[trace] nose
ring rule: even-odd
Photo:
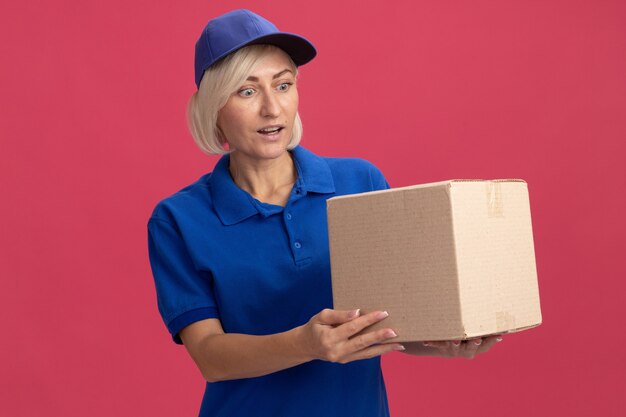
[[[269,91],[264,93],[261,105],[261,116],[268,118],[277,118],[280,114],[280,104],[278,99],[272,91]]]

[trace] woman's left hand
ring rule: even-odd
[[[461,341],[443,341],[403,343],[406,348],[405,353],[422,356],[456,357],[460,357],[469,359],[473,359],[476,355],[487,352],[492,346],[502,340],[502,336],[497,335],[482,338],[478,338]]]

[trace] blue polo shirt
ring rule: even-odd
[[[156,288],[159,311],[174,341],[180,344],[179,331],[193,322],[209,318],[219,319],[225,332],[261,335],[283,332],[304,324],[322,309],[332,307],[332,299],[326,209],[326,199],[335,196],[389,188],[383,175],[373,164],[361,159],[319,157],[299,145],[292,152],[298,176],[285,207],[260,202],[236,185],[229,174],[229,156],[225,155],[217,163],[213,172],[158,203],[148,223],[149,253]],[[379,357],[343,365],[317,360],[264,376],[207,384],[199,416],[313,417],[328,416],[388,416],[387,400]]]

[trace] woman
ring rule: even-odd
[[[189,103],[190,129],[199,147],[205,152],[224,154],[212,172],[158,204],[148,222],[150,258],[157,291],[159,310],[175,342],[183,343],[207,381],[200,416],[384,416],[389,415],[379,355],[406,349],[393,341],[397,336],[391,328],[356,336],[362,329],[386,318],[387,312],[377,311],[361,315],[359,310],[341,311],[331,309],[332,304],[325,204],[328,197],[389,188],[381,172],[364,160],[319,157],[298,145],[303,131],[298,113],[297,68],[314,58],[316,51],[312,44],[302,37],[281,32],[267,20],[247,10],[237,10],[209,21],[196,46],[196,82],[198,89]],[[409,349],[415,354],[470,357],[494,344],[495,338],[460,344],[441,342]]]

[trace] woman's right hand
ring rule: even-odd
[[[357,335],[360,331],[386,318],[388,314],[383,311],[375,311],[361,316],[359,310],[342,310],[324,309],[310,319],[308,323],[301,327],[304,348],[313,359],[319,359],[344,364],[352,361],[371,358],[392,351],[401,351],[405,348],[399,343],[387,343],[398,336],[392,329],[386,328]]]
[[[395,350],[404,350],[402,345],[395,343],[385,343],[396,337],[395,333],[389,328],[358,334],[362,330],[382,320],[388,315],[384,312],[377,311],[361,316],[358,310],[348,311],[325,309],[311,318],[307,323],[284,332],[266,335],[254,335],[235,333],[225,333],[219,319],[211,318],[195,322],[181,330],[180,336],[190,354],[207,382],[213,382],[262,376],[317,359],[341,363],[370,358]]]

